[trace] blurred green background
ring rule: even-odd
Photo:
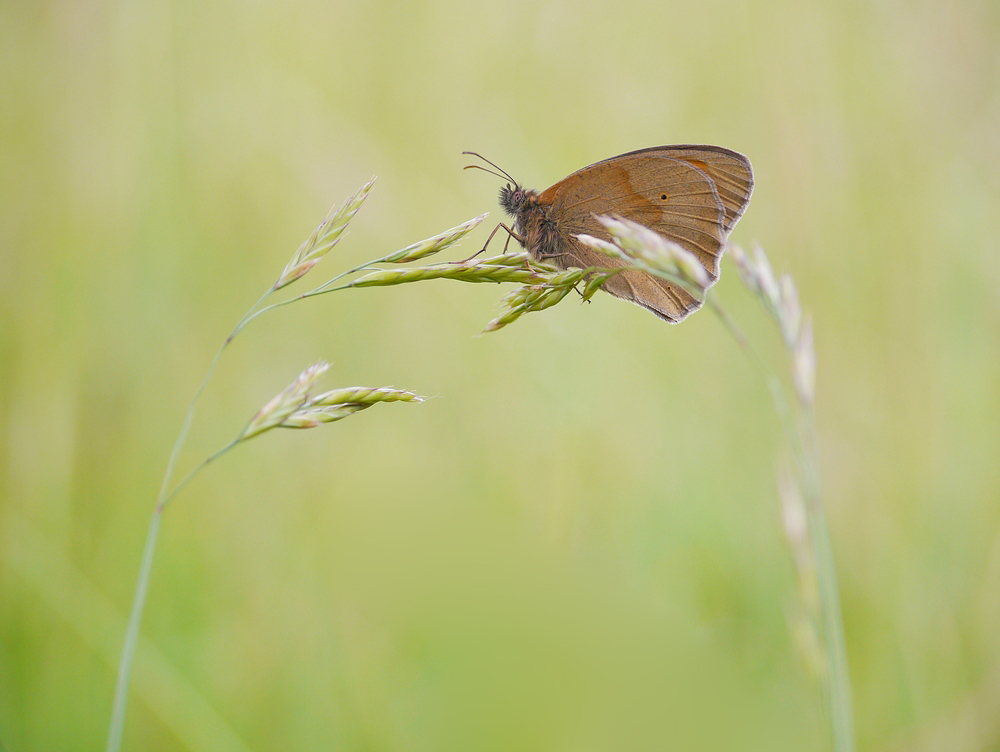
[[[586,164],[635,148],[671,143],[715,143],[746,153],[755,165],[757,191],[732,240],[764,246],[778,270],[791,271],[815,323],[822,474],[842,592],[860,750],[1000,750],[1000,6],[995,1],[597,2],[409,3],[21,2],[0,3],[0,364],[0,744],[6,752],[103,748],[117,662],[153,499],[185,407],[221,341],[325,213],[376,174],[376,187],[345,239],[304,285],[492,210],[491,217],[451,257],[475,251],[499,216],[496,178],[463,169],[462,149],[475,149],[539,190]],[[676,328],[605,294],[586,307],[572,301],[478,338],[506,288],[440,281],[395,288],[352,290],[283,309],[252,324],[231,348],[204,396],[180,468],[182,472],[233,436],[259,407],[312,361],[331,360],[326,386],[393,385],[436,397],[423,405],[384,405],[318,431],[271,433],[238,449],[198,478],[166,513],[133,680],[125,748],[176,750],[825,750],[820,696],[788,629],[799,598],[773,477],[782,442],[764,387],[713,315],[704,311]],[[763,350],[778,357],[774,335],[727,261],[717,292]]]

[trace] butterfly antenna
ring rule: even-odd
[[[479,165],[471,164],[473,165],[467,165],[462,169],[480,169],[498,177],[502,179],[508,179],[505,176],[493,170],[483,167]]]
[[[461,153],[468,155],[475,156],[493,167],[503,175],[496,173],[490,173],[496,175],[499,177],[504,177],[516,185],[517,181],[504,170],[494,163],[476,152],[468,151],[464,151]],[[491,171],[477,165],[469,165],[463,169],[476,168],[483,169],[484,171],[491,172]]]

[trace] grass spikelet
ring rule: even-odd
[[[408,263],[422,259],[446,249],[455,243],[477,226],[488,216],[487,212],[435,236],[413,244],[387,256],[382,260],[389,263]]]
[[[460,264],[444,264],[395,270],[381,270],[372,272],[349,283],[343,287],[387,286],[436,279],[449,279],[473,283],[498,283],[509,282],[522,284],[540,282],[545,280],[544,276],[530,269],[513,267],[509,265],[497,265],[480,262],[469,262]]]
[[[413,392],[386,387],[362,387],[340,388],[312,396],[310,391],[318,379],[329,367],[324,363],[317,363],[303,371],[290,385],[272,399],[257,413],[237,439],[241,441],[251,438],[273,428],[311,428],[341,419],[381,402],[423,402],[424,398]]]
[[[307,403],[309,391],[318,379],[330,367],[325,362],[319,362],[305,369],[293,382],[261,408],[248,424],[237,440],[245,440],[280,425],[297,410]]]
[[[362,206],[375,180],[374,177],[338,208],[330,211],[310,236],[300,247],[290,260],[271,290],[279,290],[305,275],[330,250],[337,244],[350,221]]]

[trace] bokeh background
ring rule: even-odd
[[[860,750],[1000,750],[1000,6],[993,0],[707,2],[242,2],[11,0],[0,5],[0,415],[0,743],[5,751],[101,749],[106,737],[115,670],[153,500],[185,408],[218,345],[328,209],[376,174],[379,180],[348,236],[306,281],[316,281],[496,208],[497,179],[463,168],[465,148],[481,151],[529,186],[544,188],[581,166],[625,151],[665,143],[716,143],[748,154],[756,167],[757,191],[732,240],[765,247],[778,270],[792,272],[816,327],[821,468],[841,586]],[[441,281],[345,292],[285,308],[252,324],[228,352],[200,404],[181,472],[232,437],[256,409],[314,360],[331,360],[326,385],[393,385],[436,397],[423,405],[384,405],[318,431],[271,433],[234,451],[198,478],[166,513],[133,680],[125,747],[170,750],[417,750],[826,749],[821,696],[788,626],[800,600],[773,479],[783,443],[764,387],[713,315],[703,311],[677,328],[602,294],[588,307],[571,301],[479,338],[504,289]],[[765,353],[780,359],[774,335],[727,262],[717,292]],[[490,228],[483,224],[452,257],[478,249]]]

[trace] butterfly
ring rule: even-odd
[[[610,240],[609,234],[595,217],[599,215],[619,216],[643,224],[691,252],[705,268],[713,284],[718,279],[720,261],[730,232],[747,208],[754,185],[751,163],[744,155],[721,147],[706,145],[665,145],[625,153],[580,169],[541,193],[521,187],[508,173],[474,152],[468,152],[499,170],[509,182],[500,192],[499,203],[513,219],[513,228],[499,224],[535,258],[561,268],[614,267],[625,265],[624,261],[611,258],[581,244],[575,236],[582,233]],[[610,277],[601,287],[613,295],[645,307],[663,319],[676,324],[700,307],[703,302],[672,282],[641,271],[629,270]]]

